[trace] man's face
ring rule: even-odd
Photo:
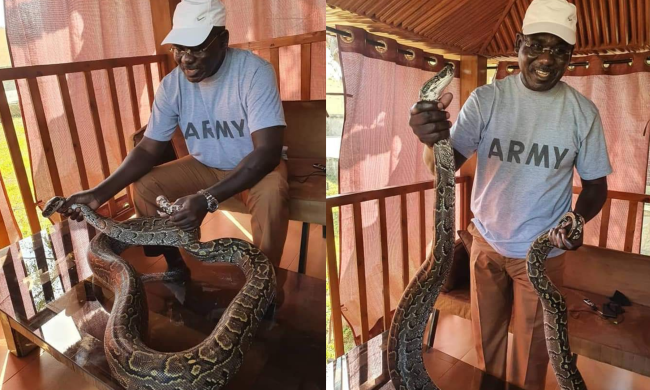
[[[518,50],[518,60],[523,82],[526,87],[534,91],[548,91],[556,85],[563,75],[571,61],[573,46],[569,44],[559,37],[552,34],[544,33],[530,35],[526,36],[519,33],[517,35],[516,47]]]
[[[193,83],[197,83],[215,74],[223,62],[228,44],[229,34],[227,30],[215,28],[201,45],[193,47],[186,47],[179,45],[172,45],[174,57],[175,60],[188,80]]]

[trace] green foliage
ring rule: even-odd
[[[18,183],[14,169],[5,135],[4,129],[2,129],[0,137],[0,170],[10,204],[23,237],[31,235],[27,216],[18,185]],[[33,186],[31,174],[31,166],[28,151],[25,131],[21,117],[13,118],[15,131],[17,136],[22,157],[30,187],[33,193]],[[50,221],[41,217],[39,212],[38,214],[41,227],[45,228],[51,225]],[[12,221],[5,221],[5,224],[10,224]]]

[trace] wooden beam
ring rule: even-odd
[[[253,51],[254,50],[259,50],[270,49],[288,46],[307,44],[316,42],[325,41],[326,33],[324,29],[320,31],[312,32],[304,34],[283,37],[251,42],[242,43],[230,45],[230,47]]]
[[[335,355],[337,358],[344,354],[344,349],[342,323],[342,318],[339,287],[339,278],[335,240],[333,216],[332,208],[328,207],[326,210],[326,219],[327,265],[327,271],[329,283],[329,287],[331,310],[331,322],[334,335]]]
[[[142,128],[141,123],[139,105],[139,101],[136,93],[136,89],[133,68],[132,66],[126,66],[127,72],[128,86],[130,99],[131,109],[134,123],[136,130]]]
[[[162,46],[161,44],[167,34],[171,31],[172,25],[173,13],[180,0],[150,0],[150,6],[152,19],[155,23],[152,23],[154,35],[154,41],[156,50],[156,54],[166,55],[165,65],[167,69],[173,69],[176,65],[173,56],[169,51],[169,45]]]
[[[478,87],[486,84],[487,80],[487,58],[482,56],[470,55],[462,55],[460,62],[461,71],[460,99],[461,108],[469,97],[472,92]],[[460,176],[465,176],[469,177],[468,182],[472,183],[474,179],[476,168],[476,154],[473,154],[460,169]],[[471,219],[473,216],[469,208],[470,203],[468,200],[466,204],[465,216],[467,216],[467,220]]]
[[[311,44],[302,44],[301,47],[301,100],[310,100],[311,98]]]
[[[36,209],[33,195],[30,187],[26,170],[22,157],[13,121],[8,104],[4,87],[2,82],[0,82],[0,116],[12,163],[17,180],[22,200],[28,220],[31,234],[41,231],[40,223],[36,213]]]
[[[73,73],[80,73],[88,71],[98,70],[154,63],[162,60],[165,56],[155,55],[147,56],[127,57],[88,61],[66,63],[30,66],[0,69],[0,80],[6,80],[27,79],[53,75]]]
[[[110,174],[110,169],[107,156],[105,140],[104,140],[102,127],[94,89],[94,85],[91,72],[89,71],[84,72],[85,81],[89,102],[89,109],[91,113],[92,123],[99,154],[100,162],[100,167],[103,179],[106,179]],[[108,201],[110,217],[117,214],[116,200],[112,197]]]
[[[54,195],[63,196],[61,178],[59,174],[51,139],[48,123],[44,110],[43,104],[37,79],[35,78],[28,78],[27,81],[33,107],[37,122],[38,129],[40,137],[42,143],[43,153],[45,157]]]
[[[82,190],[89,190],[89,183],[82,150],[73,110],[72,103],[66,76],[64,73],[56,76],[57,77],[65,113],[71,138],[73,149],[80,178],[80,182]]]

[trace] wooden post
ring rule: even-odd
[[[460,103],[462,107],[472,92],[478,87],[487,83],[487,58],[482,56],[472,55],[461,55],[460,66],[461,79],[460,90]],[[467,184],[469,187],[467,193],[471,193],[471,186],[474,179],[476,168],[476,155],[474,155],[460,168],[460,176],[467,176],[470,178]],[[468,222],[473,216],[469,208],[465,214],[468,218]],[[467,202],[468,209],[470,202]]]
[[[150,0],[150,5],[153,23],[154,37],[156,48],[156,54],[163,54],[167,55],[166,67],[170,72],[176,65],[173,56],[169,51],[169,47],[167,45],[163,46],[160,44],[172,28],[172,23],[173,13],[180,0]]]

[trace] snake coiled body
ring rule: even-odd
[[[455,165],[452,146],[449,139],[436,142],[433,146],[436,179],[435,188],[434,233],[432,250],[405,290],[397,307],[390,328],[387,350],[389,374],[395,388],[412,390],[416,389],[437,390],[438,388],[432,381],[426,371],[422,357],[422,343],[425,327],[442,285],[450,270],[453,256],[455,237]],[[440,96],[442,91],[454,78],[454,65],[449,63],[420,89],[420,101],[436,101]]]
[[[540,300],[543,309],[544,329],[547,348],[549,358],[561,390],[586,390],[586,386],[581,375],[576,366],[576,357],[571,352],[568,333],[566,302],[559,290],[546,275],[545,262],[554,245],[550,244],[548,233],[544,233],[535,240],[529,249],[526,260],[528,278],[533,286]],[[558,227],[563,226],[566,222],[571,222],[570,230],[567,234],[567,239],[573,240],[581,236],[583,232],[584,220],[581,216],[568,211],[560,220]]]
[[[105,332],[104,345],[107,360],[114,377],[126,389],[159,390],[220,389],[233,377],[239,368],[260,322],[275,295],[276,283],[274,269],[266,256],[253,245],[242,240],[228,238],[199,243],[194,232],[188,233],[173,226],[168,218],[151,217],[133,219],[118,223],[99,215],[86,205],[78,204],[71,208],[79,208],[85,219],[101,232],[91,241],[89,251],[89,263],[95,278],[114,292],[115,299]],[[131,265],[118,255],[132,245],[162,245],[182,248],[201,261],[234,263],[245,273],[246,283],[227,308],[210,335],[198,345],[185,351],[165,353],[154,350],[145,345],[143,340],[147,327],[148,312],[143,283]],[[43,216],[48,217],[64,204],[65,198],[55,197],[44,207]]]

